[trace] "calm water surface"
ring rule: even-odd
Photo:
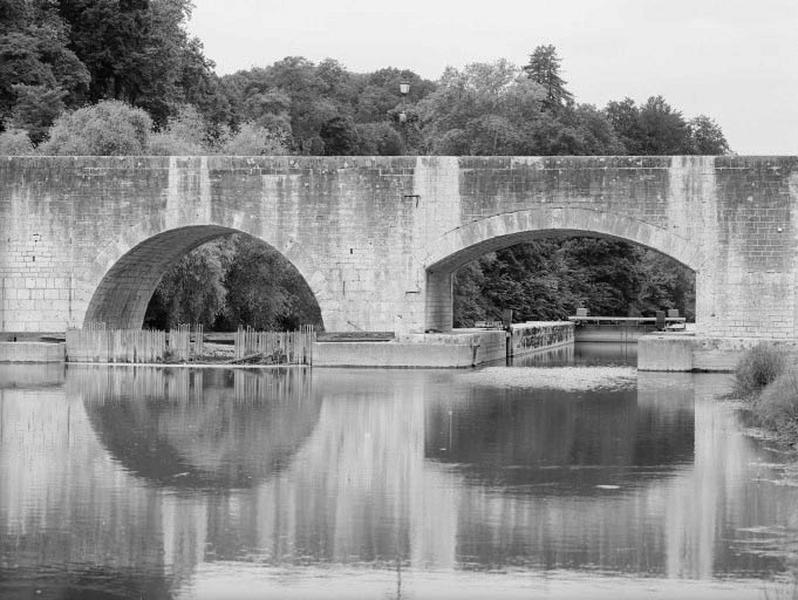
[[[744,435],[734,408],[713,398],[729,386],[726,375],[645,374],[620,387],[570,391],[524,384],[540,357],[485,371],[268,370],[0,366],[0,598],[532,598],[622,598],[626,597],[791,598],[796,592],[792,577],[798,545],[798,487],[789,484],[779,452]],[[549,361],[595,370],[595,356],[577,349],[556,353]],[[598,360],[623,365],[630,362],[627,350]]]

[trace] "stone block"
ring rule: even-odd
[[[51,363],[64,362],[65,358],[65,347],[63,343],[23,342],[0,342],[0,363]]]
[[[693,354],[696,341],[695,337],[687,335],[663,334],[665,335],[648,335],[640,337],[637,342],[638,369],[642,371],[692,371],[694,367],[693,360]]]

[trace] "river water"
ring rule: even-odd
[[[729,387],[729,375],[635,373],[628,349],[602,354],[578,348],[475,371],[287,369],[255,370],[77,366],[0,366],[0,598],[160,598],[191,599],[240,598],[793,598],[798,594],[793,576],[798,548],[798,491],[782,453],[747,434],[733,405],[715,399]]]

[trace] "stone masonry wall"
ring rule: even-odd
[[[0,331],[61,331],[89,320],[104,320],[112,326],[138,326],[153,289],[166,268],[200,243],[233,232],[244,232],[277,248],[298,268],[315,294],[327,329],[414,332],[451,329],[451,275],[458,267],[488,251],[547,235],[580,233],[621,238],[649,246],[682,262],[697,272],[697,333],[723,337],[798,338],[796,291],[798,236],[798,157],[732,157],[215,157],[1,157],[0,162]]]

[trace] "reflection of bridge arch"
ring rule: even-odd
[[[640,374],[637,402],[653,421],[675,422],[695,404],[695,458],[663,476],[613,490],[597,490],[553,500],[544,486],[509,486],[470,477],[467,467],[428,459],[424,431],[437,426],[428,415],[447,411],[449,402],[469,401],[461,374],[444,372],[315,371],[313,385],[314,427],[285,467],[255,485],[219,493],[176,493],[173,484],[126,472],[127,465],[100,445],[86,413],[97,410],[115,394],[129,395],[148,388],[153,400],[180,408],[197,399],[182,392],[192,382],[178,378],[155,385],[139,374],[156,369],[68,368],[66,390],[1,390],[0,449],[0,527],[13,540],[22,569],[43,571],[52,565],[96,565],[100,586],[106,574],[122,578],[124,570],[166,573],[173,589],[200,590],[223,572],[236,574],[236,581],[251,584],[255,571],[273,568],[269,586],[293,585],[295,578],[285,578],[286,565],[302,576],[305,560],[347,565],[354,574],[380,575],[380,566],[393,567],[397,558],[418,566],[418,578],[426,567],[459,578],[470,565],[518,568],[532,578],[544,567],[635,573],[702,578],[722,574],[723,564],[739,576],[740,569],[781,568],[766,557],[730,556],[729,538],[742,528],[782,522],[784,507],[794,505],[795,490],[785,486],[748,486],[743,482],[762,473],[761,457],[737,428],[733,411],[711,399],[718,393],[718,376]],[[251,373],[242,378],[220,373],[202,379],[233,391],[228,403],[260,384]],[[55,532],[66,536],[42,553],[41,543]],[[129,403],[151,412],[135,418],[162,418],[145,403]],[[167,410],[164,431],[187,422],[170,421]]]
[[[471,480],[485,485],[538,486],[540,495],[561,494],[557,486],[567,484],[569,493],[579,497],[595,495],[595,485],[606,483],[609,472],[615,484],[638,486],[650,479],[656,481],[692,462],[694,457],[694,413],[692,403],[684,400],[684,390],[678,390],[670,396],[664,406],[652,405],[644,399],[652,393],[633,388],[590,391],[589,396],[563,390],[483,387],[477,386],[466,391],[458,402],[432,404],[427,411],[425,454],[427,459],[444,464],[455,464]]]
[[[653,249],[697,272],[702,268],[704,260],[699,248],[692,240],[641,220],[605,210],[567,207],[537,208],[513,211],[475,220],[446,232],[416,255],[426,268],[426,329],[443,331],[452,329],[452,276],[457,269],[487,253],[538,239],[567,236],[585,236],[616,239],[633,243]]]
[[[720,515],[717,499],[703,496],[712,489],[727,493],[726,506],[745,507],[748,499],[738,490],[717,485],[720,480],[736,481],[751,469],[743,458],[745,441],[722,433],[734,417],[704,399],[701,412],[696,412],[696,438],[701,440],[693,462],[681,452],[662,449],[659,459],[673,458],[673,465],[642,465],[654,475],[600,481],[591,479],[590,466],[572,477],[588,476],[586,481],[566,485],[564,494],[553,498],[545,482],[521,482],[510,479],[474,477],[469,465],[430,460],[425,444],[443,442],[428,431],[439,426],[429,414],[447,413],[451,402],[470,401],[452,374],[428,373],[421,381],[410,373],[381,374],[365,372],[344,375],[322,371],[315,382],[323,397],[319,424],[290,467],[256,488],[247,498],[248,518],[230,512],[225,504],[210,508],[209,521],[215,524],[215,537],[199,540],[227,550],[225,567],[252,586],[256,573],[246,573],[246,565],[252,564],[252,548],[261,549],[260,564],[267,568],[294,564],[295,556],[309,557],[311,563],[393,565],[397,562],[457,574],[462,565],[566,569],[600,569],[606,572],[711,577],[714,557],[723,549],[730,530],[772,514],[778,503],[762,497],[752,512],[731,510],[732,517]],[[667,426],[690,416],[695,392],[689,375],[664,389],[649,381],[639,402],[645,419]],[[221,572],[209,565],[196,564],[193,571],[210,584]],[[620,483],[620,489],[598,489],[597,483]],[[750,559],[725,556],[724,560],[743,562]],[[606,417],[623,419],[627,410]],[[499,469],[506,475],[518,469]],[[621,476],[620,469],[608,475]]]
[[[213,370],[149,369],[120,368],[111,370],[98,386],[94,370],[87,370],[84,378],[69,379],[86,387],[83,396],[87,414],[99,440],[113,457],[129,471],[151,483],[170,488],[250,488],[268,479],[285,467],[313,430],[318,418],[319,404],[312,390],[310,372],[300,369],[273,370],[265,373],[242,370],[227,372]]]

